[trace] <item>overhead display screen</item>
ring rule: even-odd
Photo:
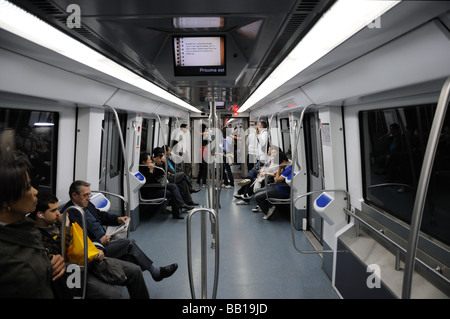
[[[186,37],[174,37],[174,53],[175,59],[174,64],[175,76],[199,76],[212,75],[214,76],[226,74],[225,61],[225,40],[223,36],[215,36],[193,37],[188,36]]]

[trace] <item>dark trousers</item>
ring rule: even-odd
[[[232,173],[231,168],[227,160],[227,157],[223,156],[223,174],[224,184],[234,186],[234,178]]]
[[[168,183],[166,191],[166,198],[168,198],[171,204],[172,208],[172,214],[175,215],[179,212],[179,209],[185,202],[176,184],[172,183]],[[141,191],[146,191],[143,194],[143,198],[148,199],[161,198],[164,194],[165,189],[163,187],[159,188],[142,188]]]
[[[255,194],[255,199],[258,205],[264,214],[268,214],[267,213],[269,209],[272,205],[267,201],[267,197],[270,198],[275,198],[282,199],[289,198],[289,196],[285,196],[282,194],[280,192],[276,187],[272,185],[268,185],[267,188],[262,188],[257,190]],[[266,189],[268,193],[267,195],[266,193]]]
[[[105,246],[104,252],[105,256],[127,261],[140,266],[142,271],[149,270],[154,261],[148,258],[145,254],[138,246],[134,239],[123,238],[121,239],[113,240],[109,245]]]
[[[117,260],[122,266],[124,273],[127,278],[124,284],[126,286],[131,299],[148,299],[150,298],[146,284],[140,267],[133,263],[121,260]],[[105,282],[96,277],[94,274],[88,274],[88,277],[86,291],[86,297],[89,299],[119,299],[122,297],[118,288],[111,284]]]

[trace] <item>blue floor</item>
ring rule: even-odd
[[[233,198],[234,189],[222,189],[221,198],[221,208],[219,212],[219,247],[220,257],[217,299],[339,299],[331,285],[331,281],[321,268],[322,260],[319,255],[305,255],[298,252],[293,247],[288,213],[275,212],[270,220],[263,220],[263,213],[254,213],[250,210],[255,206],[254,198],[248,206],[235,204],[238,200]],[[143,272],[152,299],[191,299],[187,262],[186,225],[187,214],[183,214],[184,220],[173,220],[171,214],[156,212],[153,206],[141,206],[140,224],[135,231],[130,232],[130,238],[134,238],[140,246],[157,265],[162,266],[176,262],[180,266],[174,275],[159,282],[154,282],[148,272]],[[192,219],[193,268],[196,298],[201,298],[200,267],[200,213],[196,213]],[[212,295],[215,250],[210,248],[211,235],[208,227],[208,282],[207,295],[210,299]],[[296,246],[301,249],[314,249],[302,231],[296,231]],[[199,193],[193,194],[194,201],[206,206],[206,192],[203,188]]]

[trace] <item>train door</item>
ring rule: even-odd
[[[124,194],[123,189],[123,177],[124,163],[119,134],[116,121],[112,112],[106,112],[103,123],[102,136],[102,150],[99,189],[116,194]],[[122,216],[123,204],[119,198],[112,197],[108,199],[111,201],[111,207],[110,212],[116,213]],[[118,113],[122,132],[126,132],[126,114]]]
[[[312,113],[307,113],[305,117],[305,131],[307,152],[306,152],[308,182],[308,192],[324,189],[323,163],[322,152],[322,143],[320,131],[321,125],[317,111]],[[308,199],[308,221],[309,229],[314,235],[321,244],[322,242],[322,234],[323,220],[317,212],[313,208],[313,202],[320,193],[312,194]]]

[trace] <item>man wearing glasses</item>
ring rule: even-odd
[[[81,180],[77,180],[72,183],[69,189],[69,195],[71,199],[61,210],[64,211],[71,206],[78,206],[84,210],[85,214],[87,231],[88,236],[94,244],[99,243],[103,246],[98,249],[102,249],[106,257],[111,257],[131,262],[140,266],[143,271],[148,270],[155,281],[159,281],[170,276],[177,270],[178,266],[176,263],[163,267],[156,267],[153,263],[137,245],[134,239],[122,238],[111,241],[111,237],[107,235],[103,225],[108,226],[117,226],[124,223],[132,218],[125,216],[119,216],[98,210],[90,201],[91,193],[90,184]],[[78,210],[73,209],[68,212],[69,218],[72,223],[77,222],[81,227],[82,223],[82,218]]]

